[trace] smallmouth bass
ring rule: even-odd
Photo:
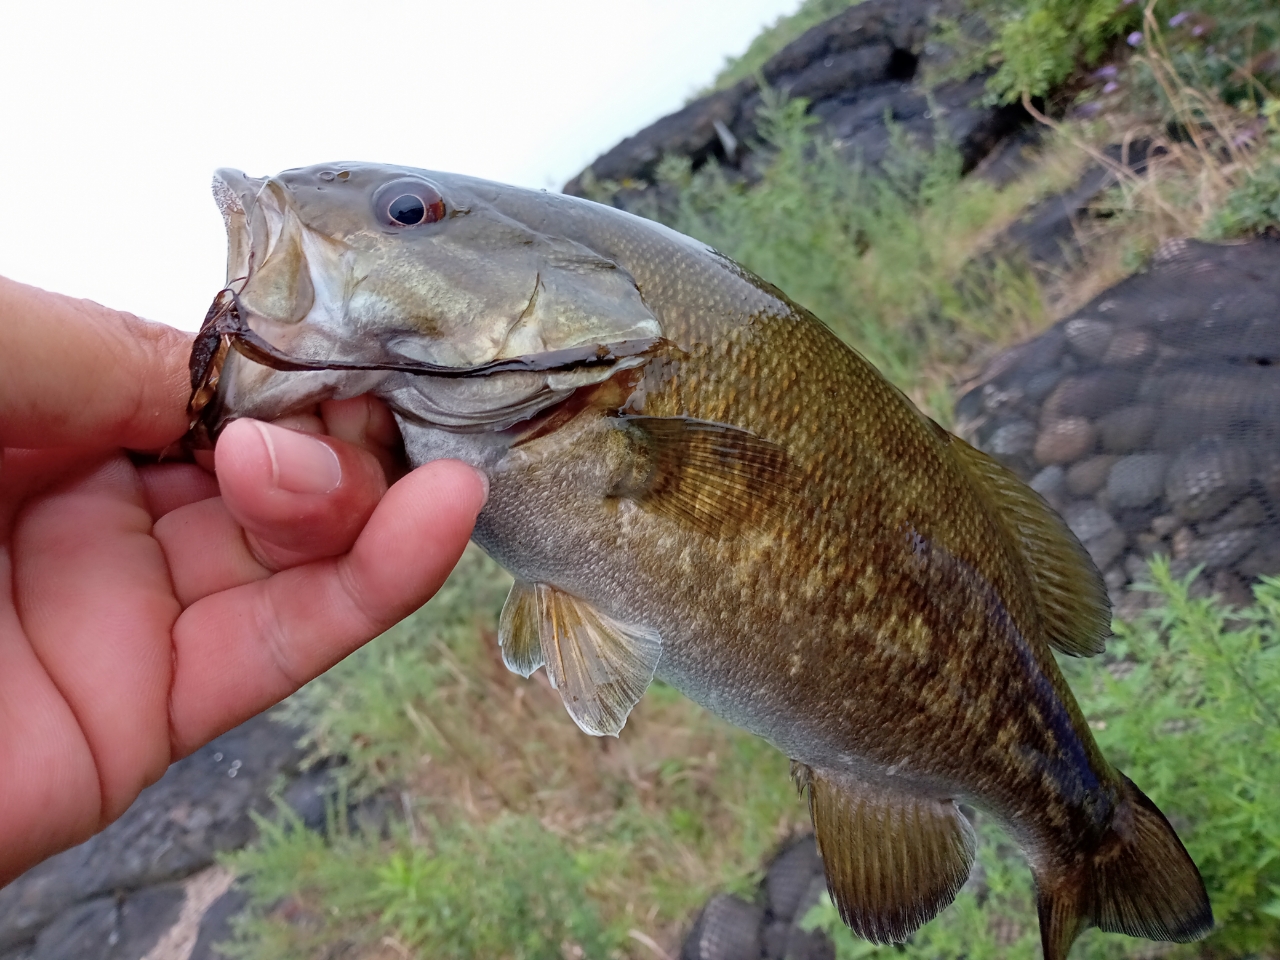
[[[543,666],[576,723],[590,735],[616,735],[654,675],[785,752],[808,802],[833,899],[853,931],[875,943],[900,942],[949,903],[970,872],[975,838],[959,802],[990,813],[1023,848],[1035,877],[1045,958],[1061,960],[1086,926],[1160,940],[1193,940],[1212,928],[1211,909],[1198,871],[1161,812],[1102,756],[1051,654],[1096,655],[1109,629],[1109,607],[1099,574],[1061,519],[1003,467],[939,427],[808,312],[716,251],[664,227],[587,201],[412,168],[336,162],[260,179],[220,170],[214,188],[229,231],[228,287],[217,296],[192,353],[193,437],[208,442],[234,416],[279,417],[327,399],[374,393],[394,411],[412,464],[453,456],[486,472],[491,493],[473,539],[517,577],[499,621],[504,662],[525,677]]]

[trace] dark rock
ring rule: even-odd
[[[1234,529],[1196,539],[1190,545],[1185,557],[1196,565],[1203,564],[1207,572],[1211,572],[1228,567],[1249,553],[1258,542],[1259,534],[1256,529]]]
[[[761,933],[763,910],[758,906],[731,895],[717,894],[707,903],[685,943],[681,954],[682,960],[759,960],[762,954]]]
[[[1176,514],[1185,519],[1193,521],[1207,519],[1225,510],[1247,489],[1252,478],[1253,464],[1248,449],[1209,438],[1196,443],[1176,457],[1170,467],[1166,480],[1166,494]]]
[[[1004,388],[994,383],[985,385],[982,389],[983,409],[989,413],[998,413],[1007,408],[1017,408],[1023,401],[1025,394],[1023,389],[1016,385]]]
[[[100,897],[78,905],[66,911],[41,931],[30,954],[31,960],[141,960],[177,920],[184,901],[183,889],[175,884],[138,891],[121,901],[112,896]]]
[[[785,960],[789,938],[793,926],[785,921],[774,921],[765,927],[762,934],[762,944],[763,956],[768,960]]]
[[[820,931],[807,931],[792,926],[786,947],[785,960],[835,960],[836,954],[834,944]]]
[[[1003,460],[1024,456],[1031,453],[1036,447],[1037,430],[1033,424],[1024,420],[1017,420],[1005,424],[994,431],[985,445],[985,449],[994,456]]]
[[[317,766],[302,773],[284,790],[281,798],[297,815],[308,830],[323,833],[327,830],[329,810],[336,798],[336,786],[331,769]]]
[[[996,244],[997,249],[1017,254],[1033,264],[1053,268],[1071,260],[1077,247],[1077,224],[1089,214],[1089,204],[1101,193],[1115,184],[1115,172],[1099,165],[1088,168],[1072,189],[1036,204],[1016,223],[1006,230]],[[1129,144],[1127,151],[1118,145],[1109,146],[1105,152],[1112,161],[1126,165],[1137,173],[1145,169],[1150,145],[1146,141]]]
[[[1099,361],[1107,352],[1115,332],[1113,324],[1092,318],[1080,317],[1066,322],[1062,328],[1072,350],[1078,355],[1088,360]]]
[[[821,876],[823,868],[813,836],[809,835],[801,838],[784,849],[767,868],[764,883],[767,907],[774,918],[789,921],[796,919],[796,912],[816,876]]]
[[[1243,558],[1238,566],[1240,573],[1251,578],[1280,575],[1280,535],[1280,531],[1270,527],[1267,536],[1261,537],[1262,545]]]
[[[1165,475],[1170,458],[1163,454],[1134,454],[1116,460],[1110,470],[1106,482],[1108,497],[1113,505],[1122,509],[1144,507],[1158,499],[1164,489]]]
[[[1136,452],[1143,447],[1151,435],[1158,418],[1157,407],[1139,404],[1122,407],[1104,415],[1097,422],[1101,448],[1108,453],[1125,454]]]
[[[91,900],[65,912],[41,931],[32,954],[32,960],[93,960],[108,956],[119,939],[118,922],[119,906],[115,897],[106,896]]]
[[[1153,335],[1144,330],[1126,330],[1118,333],[1111,341],[1100,360],[1104,366],[1140,367],[1155,356],[1155,341]]]
[[[1108,476],[1117,458],[1112,455],[1095,455],[1076,462],[1066,471],[1066,489],[1072,497],[1085,497],[1095,493],[1107,484]]]
[[[1061,381],[1064,374],[1060,369],[1042,371],[1032,375],[1028,380],[1023,392],[1027,399],[1036,402],[1042,401],[1051,394]]]
[[[1250,496],[1241,501],[1215,520],[1197,524],[1197,532],[1203,537],[1227,531],[1259,527],[1269,519],[1268,511],[1257,498]]]
[[[1249,606],[1254,600],[1252,593],[1246,584],[1235,574],[1228,570],[1217,570],[1211,578],[1211,586],[1213,593],[1225,601],[1227,605],[1239,608]]]
[[[830,55],[811,63],[780,87],[789,96],[819,101],[832,97],[847,89],[861,87],[887,78],[894,48],[887,40],[883,40]]]
[[[796,922],[801,922],[811,909],[816,906],[828,894],[828,890],[825,875],[820,873],[813,878],[808,888],[797,907],[795,918]]]
[[[987,74],[945,83],[927,92],[913,82],[922,60],[934,55],[925,47],[933,19],[946,4],[933,0],[864,0],[803,34],[772,57],[761,70],[766,83],[792,97],[808,99],[811,113],[821,121],[826,134],[847,157],[874,166],[881,164],[893,140],[886,116],[907,139],[929,148],[941,135],[958,145],[965,170],[972,169],[1002,141],[1025,126],[1029,118],[1021,105],[983,106]],[[563,187],[566,193],[583,196],[592,180],[643,186],[653,180],[659,162],[666,154],[687,157],[695,168],[711,160],[739,167],[749,177],[752,154],[760,142],[759,116],[764,100],[755,79],[745,79],[731,88],[704,96],[616,145]],[[620,194],[614,201],[626,206],[637,198]]]
[[[1079,501],[1069,505],[1063,512],[1063,517],[1074,534],[1083,543],[1087,543],[1117,528],[1114,518],[1104,510],[1090,501]]]
[[[1141,378],[1135,372],[1112,369],[1102,369],[1079,374],[1064,379],[1046,401],[1042,410],[1042,421],[1071,417],[1094,418],[1110,412],[1131,402],[1137,393]]]
[[[38,865],[0,891],[0,951],[27,940],[70,907],[114,891],[135,889],[188,875],[211,863],[216,852],[241,848],[256,832],[249,812],[269,810],[268,788],[278,775],[293,771],[302,754],[295,742],[299,733],[262,715],[245,723],[170,767],[160,781],[148,788],[119,820],[89,840]]]
[[[1059,509],[1066,495],[1065,480],[1065,470],[1059,465],[1051,465],[1038,472],[1029,482],[1029,486],[1047,500],[1055,509]]]
[[[1129,579],[1128,575],[1123,567],[1118,566],[1108,569],[1103,575],[1103,581],[1107,588],[1109,593],[1113,594],[1120,590],[1127,584]]]
[[[1048,422],[1040,432],[1035,445],[1034,452],[1036,461],[1043,465],[1069,463],[1089,453],[1095,448],[1097,429],[1084,417],[1067,417]]]
[[[1128,541],[1123,531],[1118,526],[1082,543],[1096,566],[1100,569],[1106,569],[1123,553]]]
[[[178,884],[169,884],[142,889],[129,894],[122,904],[119,915],[118,941],[109,956],[114,960],[141,960],[177,921],[185,900],[184,889]]]
[[[218,945],[229,941],[233,936],[232,919],[243,911],[248,902],[248,894],[234,886],[211,905],[201,920],[196,941],[191,954],[188,960],[225,960],[224,955],[215,949]]]

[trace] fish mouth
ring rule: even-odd
[[[482,377],[505,373],[574,373],[601,367],[610,368],[656,353],[667,341],[660,337],[641,338],[604,344],[588,344],[519,357],[498,359],[466,367],[457,367],[404,359],[388,362],[363,362],[332,359],[320,360],[291,356],[275,347],[249,326],[237,292],[231,285],[218,292],[196,337],[190,357],[191,395],[187,410],[191,418],[187,443],[194,449],[211,449],[222,428],[233,418],[226,409],[219,386],[229,354],[233,351],[253,362],[278,371],[381,371],[453,379]]]

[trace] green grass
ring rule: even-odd
[[[1106,657],[1063,664],[1104,753],[1157,803],[1175,825],[1206,880],[1217,922],[1216,930],[1204,943],[1173,948],[1173,955],[1219,957],[1267,956],[1280,950],[1280,690],[1280,580],[1264,580],[1255,589],[1256,605],[1243,611],[1229,610],[1215,599],[1190,599],[1187,588],[1194,575],[1179,583],[1159,560],[1151,571],[1163,603],[1132,624],[1118,623]],[[986,826],[979,860],[986,880],[981,889],[972,883],[940,917],[925,927],[901,950],[877,949],[849,934],[828,902],[815,909],[808,922],[831,933],[842,960],[879,955],[907,960],[1034,958],[1039,950],[1030,873],[994,830]],[[1140,942],[1091,930],[1073,956],[1098,960],[1131,954]]]

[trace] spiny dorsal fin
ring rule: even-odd
[[[1002,465],[958,438],[950,437],[950,446],[1025,562],[1050,646],[1071,656],[1091,656],[1103,652],[1110,631],[1111,613],[1106,587],[1090,557],[1063,520],[1039,496]]]
[[[656,633],[644,627],[622,623],[596,610],[593,606],[551,586],[517,581],[503,610],[499,632],[507,667],[526,676],[545,663],[550,681],[559,692],[571,717],[584,732],[597,736],[617,736],[652,679],[661,654],[661,640]]]
[[[792,502],[795,483],[788,454],[778,445],[747,431],[725,424],[680,417],[619,416],[619,425],[633,440],[636,471],[613,491],[615,496],[630,498],[644,508],[687,525],[713,538],[731,538],[749,527],[760,527]]]
[[[808,793],[810,811],[830,893],[845,923],[859,936],[877,944],[900,943],[951,903],[968,876],[977,843],[972,826],[952,801],[924,798],[867,784],[839,783],[804,765],[792,763],[798,785]]]
[[[539,619],[535,586],[525,581],[516,579],[501,612],[498,628],[498,638],[505,666],[511,671],[527,678],[544,664],[539,628]]]

